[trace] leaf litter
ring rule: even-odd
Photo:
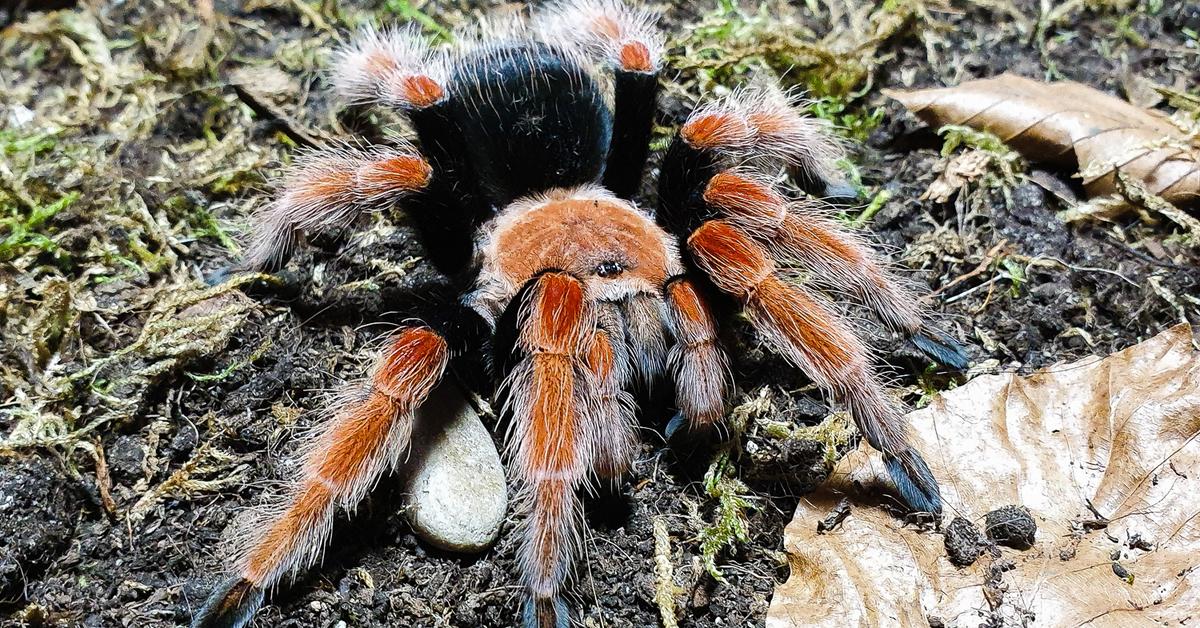
[[[1008,73],[993,78],[968,81],[953,87],[911,90],[883,90],[886,95],[896,99],[925,122],[934,126],[965,125],[993,134],[1030,159],[1076,170],[1089,197],[1102,197],[1118,193],[1117,173],[1124,173],[1143,181],[1147,191],[1171,203],[1192,207],[1200,205],[1200,121],[1171,118],[1156,110],[1139,107],[1075,81],[1043,82]]]
[[[840,461],[829,482],[802,500],[784,534],[792,575],[775,591],[767,626],[933,626],[1024,625],[1029,622],[1054,626],[1160,626],[1186,623],[1200,612],[1200,438],[1200,355],[1191,326],[1182,324],[1111,356],[1052,366],[1027,376],[1011,373],[982,376],[936,397],[928,407],[908,415],[912,431],[942,487],[949,517],[960,517],[1015,548],[1034,543],[1024,552],[990,545],[980,560],[957,568],[937,532],[913,528],[890,512],[896,499],[878,496],[887,474],[878,458],[862,446]],[[836,533],[822,533],[820,522],[848,496],[855,506]],[[956,521],[946,532],[966,526]]]

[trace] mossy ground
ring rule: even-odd
[[[249,2],[150,0],[17,13],[0,9],[0,179],[0,625],[164,626],[185,623],[221,568],[220,543],[238,513],[280,475],[280,458],[326,393],[364,368],[365,350],[425,287],[440,282],[401,216],[380,216],[360,240],[317,240],[277,278],[242,278],[212,289],[203,280],[236,257],[247,214],[269,197],[267,183],[300,145],[355,133],[379,141],[396,120],[383,112],[345,111],[326,91],[323,55],[360,22],[414,20],[441,37],[487,7],[475,2],[253,0]],[[1068,224],[1058,218],[1079,187],[1066,175],[996,153],[984,175],[941,203],[921,197],[955,154],[989,148],[985,138],[928,133],[879,92],[882,88],[941,85],[1009,70],[1040,79],[1070,78],[1134,98],[1196,111],[1200,10],[1173,0],[1039,2],[995,0],[953,2],[816,0],[739,7],[724,1],[663,7],[673,37],[657,147],[697,98],[765,72],[809,93],[813,109],[857,143],[846,168],[861,186],[861,205],[840,208],[845,221],[871,230],[915,283],[929,287],[938,323],[970,343],[979,370],[1029,368],[1123,348],[1185,319],[1198,322],[1195,244],[1152,213]],[[735,325],[736,365],[747,420],[740,441],[717,456],[680,459],[655,436],[664,418],[648,413],[645,445],[633,474],[612,494],[594,499],[576,599],[586,626],[657,626],[654,520],[667,530],[681,626],[761,625],[773,587],[788,574],[780,539],[793,507],[843,441],[841,429],[793,430],[820,422],[829,412],[806,379],[756,347],[743,325]],[[515,615],[520,598],[511,533],[482,557],[446,556],[419,543],[397,512],[398,492],[386,480],[353,517],[341,521],[324,565],[277,593],[259,625],[506,626]],[[914,404],[958,381],[885,338],[875,338],[892,378]]]

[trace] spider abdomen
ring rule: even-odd
[[[602,176],[612,134],[613,117],[596,81],[577,59],[560,48],[541,42],[526,41],[481,48],[459,62],[451,78],[451,91],[462,97],[454,101],[453,113],[464,139],[477,180],[496,206],[502,206],[518,198],[554,188],[596,183]]]

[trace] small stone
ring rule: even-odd
[[[944,536],[944,543],[950,562],[959,568],[969,566],[977,560],[981,553],[980,541],[981,537],[978,528],[968,519],[961,517],[955,517],[947,527]]]
[[[999,544],[1022,550],[1031,548],[1035,541],[1037,526],[1028,510],[1023,507],[1010,505],[987,513],[986,518],[986,533],[989,539]]]
[[[1134,583],[1134,575],[1130,572],[1122,565],[1119,562],[1113,561],[1112,566],[1113,573],[1122,580],[1131,585]]]
[[[507,485],[498,452],[490,434],[476,412],[453,382],[446,382],[439,386],[417,413],[410,459],[401,474],[405,479],[405,491],[411,500],[406,515],[415,533],[428,543],[449,551],[469,553],[481,551],[491,545],[497,537],[507,509]]]

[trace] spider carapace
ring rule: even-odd
[[[662,41],[649,12],[610,0],[582,0],[543,8],[530,17],[483,26],[449,50],[430,48],[414,30],[367,31],[335,57],[333,81],[340,92],[356,103],[393,107],[408,117],[419,145],[345,145],[304,154],[284,180],[275,201],[257,213],[246,268],[277,269],[305,233],[350,229],[372,212],[398,205],[411,216],[432,261],[462,288],[392,334],[366,382],[341,401],[303,451],[292,486],[244,537],[233,577],[222,584],[195,617],[194,626],[244,626],[280,579],[310,567],[320,558],[337,508],[353,508],[376,480],[406,455],[415,412],[457,358],[485,353],[506,423],[506,460],[520,495],[520,570],[528,598],[518,622],[529,628],[559,628],[571,623],[563,594],[578,554],[583,517],[579,494],[592,482],[618,477],[630,466],[639,442],[631,389],[664,378],[673,382],[677,412],[666,431],[702,433],[720,426],[734,384],[711,302],[740,308],[763,342],[801,370],[850,412],[869,444],[881,452],[902,500],[915,511],[941,512],[938,486],[920,455],[908,445],[901,410],[873,369],[868,348],[824,294],[846,295],[943,364],[962,368],[966,357],[956,342],[924,325],[916,302],[864,243],[824,214],[822,204],[786,185],[788,177],[818,197],[845,187],[835,165],[841,149],[819,122],[802,114],[790,97],[773,85],[755,84],[701,104],[687,117],[663,158],[657,184],[657,212],[638,206],[632,200],[642,188],[662,67]]]

